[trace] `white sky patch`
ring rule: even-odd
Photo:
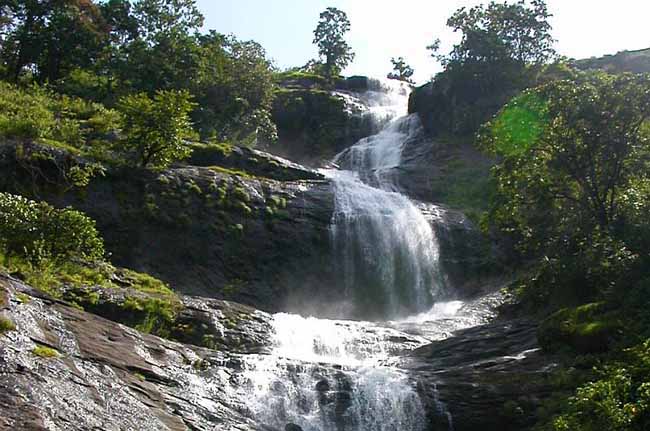
[[[347,13],[353,26],[347,40],[357,54],[354,63],[344,71],[346,75],[360,74],[381,77],[391,70],[390,58],[402,56],[416,71],[415,77],[418,82],[424,82],[441,69],[425,48],[436,38],[442,39],[442,52],[447,52],[458,38],[446,25],[447,18],[458,8],[480,4],[479,0],[294,0],[198,0],[199,6],[206,17],[206,29],[214,29],[222,33],[233,33],[241,39],[252,39],[262,44],[280,68],[302,65],[317,55],[312,39],[319,13],[329,6],[338,7]],[[650,33],[647,22],[650,11],[650,0],[546,0],[552,15],[553,35],[558,41],[556,48],[560,54],[574,58],[582,58],[650,47]]]

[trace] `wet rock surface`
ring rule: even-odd
[[[340,430],[373,429],[371,424],[397,420],[391,408],[374,417],[359,415],[359,402],[371,402],[377,390],[408,389],[405,377],[418,387],[420,401],[403,392],[407,405],[428,413],[428,430],[446,429],[451,416],[455,430],[524,430],[530,422],[535,409],[549,392],[548,375],[555,367],[552,358],[542,356],[536,343],[536,324],[525,320],[491,323],[494,307],[504,300],[498,292],[465,304],[446,318],[444,310],[387,325],[343,321],[335,325],[351,325],[355,328],[339,328],[346,334],[357,333],[353,348],[361,354],[384,351],[403,356],[390,361],[395,368],[383,370],[328,362],[307,362],[283,357],[282,351],[266,355],[274,337],[268,330],[271,316],[242,305],[201,298],[181,297],[184,308],[179,314],[195,325],[205,324],[210,331],[222,333],[224,342],[215,350],[153,337],[50,298],[13,279],[0,275],[0,289],[6,298],[0,314],[16,323],[16,329],[0,335],[0,430],[94,429],[279,431],[299,427],[288,411],[307,413],[317,405],[325,422]],[[113,293],[96,291],[100,296],[99,303],[119,303],[122,289],[115,289]],[[260,394],[258,384],[271,384],[266,395]],[[456,328],[484,323],[479,327],[454,332]],[[37,353],[36,348],[52,349],[50,354]],[[268,382],[265,372],[272,372],[275,380]],[[420,429],[413,422],[405,429]],[[436,338],[441,340],[416,348]],[[515,407],[506,403],[516,399]],[[296,388],[304,388],[302,393],[295,393]],[[108,318],[120,318],[107,312]]]
[[[543,400],[552,393],[551,373],[559,366],[556,358],[542,354],[536,338],[537,324],[526,319],[496,322],[460,331],[449,338],[417,349],[409,354],[409,360],[405,366],[419,383],[420,392],[429,415],[430,429],[450,429],[452,423],[454,431],[474,431],[478,429],[489,431],[529,429],[535,421],[537,410]]]
[[[259,353],[267,353],[270,349],[270,335],[273,331],[271,323],[272,316],[248,306],[232,302],[208,298],[185,296],[173,296],[162,300],[170,302],[174,312],[173,319],[169,324],[169,337],[183,343],[242,354]],[[149,301],[159,299],[157,295],[126,288],[117,289],[92,286],[77,288],[66,286],[61,289],[62,300],[80,305],[87,311],[110,320],[134,327],[147,319],[146,310],[128,304],[145,304]],[[32,295],[44,297],[38,292],[33,290]]]
[[[233,395],[230,380],[235,377],[240,361],[237,355],[185,345],[143,334],[124,326],[51,300],[32,295],[27,302],[15,296],[18,291],[29,294],[34,292],[15,280],[0,276],[0,289],[6,292],[8,300],[1,312],[16,324],[16,330],[0,335],[0,430],[82,430],[95,429],[118,430],[228,430],[249,431],[265,429],[244,416],[246,409],[240,398]],[[53,353],[48,358],[33,349],[43,345]]]
[[[419,208],[431,222],[440,248],[439,264],[445,277],[447,290],[452,293],[455,297],[470,298],[487,293],[492,286],[495,272],[494,263],[495,251],[492,244],[472,221],[460,211],[454,210],[439,206],[421,203]]]

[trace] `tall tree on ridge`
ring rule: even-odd
[[[313,43],[317,45],[319,50],[319,55],[325,59],[324,66],[325,75],[330,78],[337,75],[348,65],[353,61],[355,54],[345,40],[344,36],[350,30],[351,25],[346,13],[336,8],[330,7],[320,14],[320,19],[314,33],[314,38]]]
[[[391,58],[391,62],[393,65],[393,71],[387,75],[387,78],[397,80],[411,84],[415,83],[412,78],[414,73],[414,69],[409,65],[405,61],[403,57],[396,58]]]

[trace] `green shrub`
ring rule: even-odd
[[[650,360],[650,340],[645,343],[625,351],[624,356],[620,362],[615,362],[600,370],[600,379],[589,383],[579,388],[569,402],[566,413],[556,418],[552,427],[556,431],[642,431],[650,429]]]
[[[22,197],[5,193],[0,193],[0,244],[8,254],[22,255],[32,262],[36,263],[44,259],[65,260],[77,258],[93,260],[101,259],[104,253],[103,241],[95,227],[95,222],[82,213],[71,209],[56,209],[46,203],[32,201]]]
[[[620,338],[623,326],[616,311],[612,311],[608,303],[601,302],[583,305],[575,308],[568,308],[560,310],[549,317],[539,326],[538,337],[541,346],[548,351],[555,351],[567,347],[582,353],[597,353],[607,351],[612,345],[615,340]]]
[[[7,83],[0,82],[0,136],[13,139],[36,139],[50,136],[56,125],[54,114],[49,108],[50,98],[45,91],[35,86],[27,90],[21,90]]]
[[[43,87],[33,86],[27,89],[19,88],[0,81],[0,137],[22,140],[38,140],[42,143],[59,147],[62,143],[77,148],[83,148],[89,139],[96,143],[102,141],[109,132],[119,129],[120,125],[120,114],[116,111],[107,109],[100,104],[73,97],[62,96],[51,93]]]
[[[108,97],[108,93],[107,89],[109,88],[108,77],[104,76],[100,76],[87,70],[81,69],[74,69],[67,74],[64,78],[59,79],[56,83],[56,87],[57,91],[71,96],[98,101],[105,101]]]

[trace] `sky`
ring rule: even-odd
[[[442,40],[441,52],[447,53],[459,37],[446,27],[446,20],[457,8],[479,4],[482,0],[198,0],[199,7],[205,16],[205,29],[212,29],[225,34],[233,34],[240,39],[255,40],[261,44],[280,69],[304,65],[309,60],[317,57],[317,48],[312,44],[313,32],[321,11],[330,6],[336,7],[346,12],[351,22],[351,30],[346,38],[356,54],[354,62],[344,71],[345,75],[385,76],[391,69],[390,57],[403,57],[415,70],[415,80],[425,82],[441,68],[424,48],[437,38]],[[584,58],[650,47],[650,27],[648,23],[650,0],[547,0],[548,9],[554,16],[551,20],[553,37],[557,40],[555,48],[562,55],[572,58]]]

